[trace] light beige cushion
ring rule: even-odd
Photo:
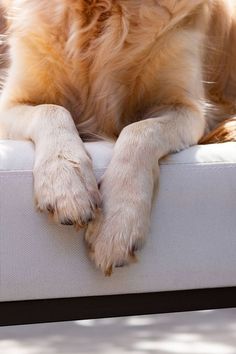
[[[159,194],[154,203],[151,230],[146,246],[140,254],[140,261],[136,264],[126,268],[116,270],[112,278],[105,278],[88,259],[83,241],[83,234],[75,231],[73,227],[57,226],[44,215],[35,211],[33,200],[33,186],[32,169],[34,158],[34,149],[32,143],[16,141],[0,141],[0,301],[116,294],[231,286],[236,286],[236,143],[229,143],[220,145],[196,146],[162,160]],[[95,172],[98,179],[102,176],[111,158],[113,145],[100,142],[86,145],[93,158]]]

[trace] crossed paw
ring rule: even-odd
[[[36,204],[39,210],[47,212],[53,217],[55,221],[64,225],[73,225],[77,228],[87,228],[85,235],[85,240],[87,244],[90,258],[94,261],[95,265],[107,276],[111,275],[115,267],[122,267],[136,261],[136,253],[142,246],[148,233],[149,221],[149,208],[139,195],[125,189],[120,179],[117,179],[115,185],[110,182],[115,179],[110,176],[105,176],[100,184],[100,191],[97,184],[92,168],[92,164],[90,158],[85,158],[79,161],[73,160],[60,156],[60,157],[49,159],[40,163],[34,170],[34,183]]]

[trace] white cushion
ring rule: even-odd
[[[163,159],[161,167],[160,188],[154,203],[151,230],[147,243],[140,255],[138,263],[128,267],[116,270],[111,278],[105,278],[88,259],[82,233],[78,233],[71,227],[54,225],[46,216],[35,211],[33,201],[33,186],[32,169],[34,157],[34,149],[32,143],[16,141],[0,141],[0,301],[120,294],[201,288],[236,286],[236,143],[229,143],[218,145],[196,146]],[[102,176],[112,155],[113,144],[100,142],[85,144],[93,158],[95,173],[98,179]]]

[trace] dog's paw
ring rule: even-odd
[[[101,210],[97,212],[96,218],[89,225],[85,235],[85,240],[88,246],[90,258],[94,261],[96,265],[106,276],[110,276],[115,268],[126,266],[136,261],[136,252],[141,249],[145,241],[149,226],[149,216],[146,211],[144,205],[130,204],[126,202],[117,205],[115,199],[114,201],[113,207],[104,211],[104,214]]]
[[[34,186],[36,206],[40,211],[44,211],[49,213],[55,221],[64,225],[74,225],[79,228],[84,227],[93,220],[97,209],[100,204],[100,196],[95,177],[93,173],[91,160],[85,155],[81,160],[68,158],[61,154],[45,159],[36,165],[34,171]]]

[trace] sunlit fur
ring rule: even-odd
[[[153,108],[160,110],[160,105],[177,104],[188,99],[182,88],[188,79],[187,71],[190,71],[195,64],[192,60],[190,52],[188,59],[178,55],[189,40],[197,41],[199,33],[187,33],[203,23],[202,9],[198,9],[194,15],[198,24],[182,24],[188,27],[186,31],[177,31],[172,28],[179,18],[183,17],[182,9],[175,18],[169,11],[162,10],[154,1],[85,1],[59,0],[44,1],[22,0],[13,2],[13,10],[11,14],[11,38],[13,63],[7,87],[7,101],[38,104],[43,103],[52,103],[59,104],[69,109],[76,121],[80,122],[90,120],[89,132],[95,129],[116,136],[124,125],[139,118]],[[182,5],[185,14],[196,5],[189,5],[189,1],[184,1],[186,8]],[[12,90],[11,80],[17,83],[17,89]],[[180,77],[181,73],[176,67],[184,69],[186,74]],[[197,98],[202,95],[201,91],[196,93]],[[163,74],[164,69],[169,66],[169,70]],[[157,37],[162,34],[158,42]],[[176,59],[180,65],[176,66]]]
[[[106,274],[110,274],[114,267],[128,263],[134,259],[134,253],[143,243],[148,231],[152,197],[155,184],[158,178],[158,160],[170,152],[177,151],[197,143],[202,137],[220,121],[233,115],[235,111],[236,61],[236,0],[30,0],[2,0],[8,21],[10,52],[10,67],[0,102],[0,132],[4,138],[31,139],[36,145],[35,180],[35,194],[39,208],[51,212],[57,221],[68,224],[89,225],[86,235],[92,259]],[[104,176],[100,188],[103,210],[99,212],[99,193],[92,172],[91,162],[74,127],[74,122],[82,138],[97,138],[118,139],[110,166]]]

